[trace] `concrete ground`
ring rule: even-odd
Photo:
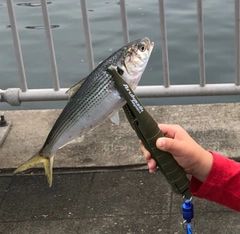
[[[182,220],[180,207],[182,203],[181,197],[172,193],[170,188],[160,172],[153,175],[148,173],[142,156],[139,152],[138,141],[121,111],[121,126],[115,126],[107,120],[101,125],[86,135],[84,142],[75,141],[59,151],[55,159],[53,186],[49,189],[42,169],[33,169],[31,174],[12,176],[13,169],[26,160],[40,148],[60,110],[50,110],[36,111],[6,111],[4,114],[7,120],[11,122],[11,129],[0,150],[0,233],[82,233],[86,234],[117,233],[124,233],[128,234],[137,233],[185,233],[180,224]],[[239,149],[240,129],[239,121],[240,113],[240,104],[215,104],[212,105],[148,107],[149,111],[159,123],[176,123],[182,125],[196,141],[206,148],[215,150],[239,161]],[[194,233],[240,233],[240,214],[214,203],[194,198],[193,202],[195,206],[195,222]]]
[[[159,233],[167,233],[176,234],[185,233],[181,225],[182,217],[180,208],[182,203],[181,197],[172,193],[168,185],[164,179],[159,173],[154,175],[149,174],[146,170],[140,171],[116,171],[83,173],[76,171],[67,170],[66,173],[56,172],[54,176],[53,186],[49,188],[46,181],[45,176],[40,175],[22,176],[0,176],[0,197],[1,201],[0,206],[0,233],[8,234],[12,233],[21,234],[54,234],[76,233],[85,234],[93,234],[116,233],[133,234],[148,233],[152,234]],[[235,212],[216,204],[211,203],[207,201],[194,198],[193,202],[195,207],[195,226],[192,232],[199,234],[204,233],[233,234],[240,233],[240,213]]]

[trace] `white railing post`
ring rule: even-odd
[[[90,29],[88,17],[87,11],[86,0],[82,0],[80,1],[81,5],[83,21],[84,31],[86,44],[87,48],[88,60],[89,66],[89,70],[90,72],[94,69],[95,65],[94,64],[94,60],[92,44],[91,34]]]
[[[123,32],[124,42],[126,45],[129,41],[129,34],[127,20],[126,5],[125,0],[120,0],[121,17],[122,25]]]
[[[159,0],[159,6],[160,20],[161,38],[162,57],[163,70],[164,82],[164,87],[166,87],[166,88],[170,86],[170,82],[169,67],[168,54],[167,37],[166,29],[165,16],[164,4],[164,0]]]
[[[59,82],[58,71],[57,66],[55,53],[52,34],[51,28],[49,15],[47,5],[46,0],[41,0],[41,4],[42,10],[43,18],[45,29],[47,40],[50,56],[53,81],[53,87],[55,91],[58,91],[60,88]]]
[[[240,28],[239,30],[240,25],[239,20],[240,22],[239,4],[239,0],[235,0],[235,83],[238,87],[240,84],[240,37],[239,32],[240,34]]]
[[[198,27],[198,38],[199,56],[199,69],[200,81],[200,85],[201,87],[205,86],[206,82],[205,67],[205,55],[204,38],[203,22],[202,5],[202,0],[197,0],[197,9]]]
[[[27,91],[27,84],[25,71],[22,54],[20,43],[16,20],[15,13],[12,0],[6,0],[7,4],[9,17],[10,21],[11,28],[13,40],[15,51],[18,67],[19,74],[20,78],[20,86],[22,91],[25,92]]]

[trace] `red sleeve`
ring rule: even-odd
[[[235,161],[214,152],[209,151],[213,154],[213,164],[210,172],[205,182],[201,182],[194,177],[191,178],[191,182],[190,189],[193,195],[202,198],[221,204],[230,208],[237,211],[240,211],[240,163],[235,162]]]

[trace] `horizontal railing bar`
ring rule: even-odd
[[[127,19],[126,6],[125,0],[120,0],[121,17],[122,25],[123,32],[124,42],[126,45],[129,41],[129,33],[128,26],[127,21],[128,23]]]
[[[140,97],[150,98],[155,97],[177,97],[198,96],[212,96],[233,95],[239,95],[240,93],[240,87],[235,85],[234,83],[227,83],[223,84],[206,84],[203,88],[199,85],[171,85],[170,87],[166,88],[163,86],[138,86],[136,94]]]
[[[55,91],[52,89],[30,89],[26,92],[19,92],[19,101],[22,102],[41,101],[49,101],[62,100],[66,100],[68,99],[68,95],[66,93],[67,89],[62,88],[57,91]]]
[[[45,29],[48,45],[50,56],[52,72],[53,86],[54,90],[56,91],[60,89],[59,79],[55,53],[52,34],[50,23],[50,20],[47,5],[46,0],[41,0],[41,2],[43,18]]]
[[[199,85],[173,85],[167,88],[163,86],[138,86],[136,90],[136,95],[141,98],[150,98],[173,97],[177,97],[200,96],[213,96],[236,95],[240,95],[240,86],[238,86],[233,83],[226,83],[224,84],[206,84],[203,88]],[[52,101],[67,100],[69,96],[66,94],[67,88],[62,88],[55,92],[53,89],[30,89],[25,92],[21,91],[18,87],[18,89],[14,89],[0,90],[0,100],[8,103],[15,106],[20,104],[22,102],[47,101]]]
[[[240,86],[237,86],[233,83],[227,83],[223,84],[206,84],[203,88],[199,85],[173,85],[167,88],[163,86],[138,86],[136,90],[136,95],[141,98],[170,97],[198,96],[229,95],[240,95]],[[30,89],[26,92],[19,91],[19,102],[42,101],[65,100],[67,100],[69,96],[65,93],[68,89],[62,88],[58,91],[54,91],[53,89]],[[7,91],[6,89],[3,95],[6,95]]]
[[[7,4],[10,22],[13,39],[13,40],[15,51],[18,67],[19,74],[20,78],[20,85],[21,89],[23,92],[27,91],[27,84],[25,71],[22,54],[20,43],[16,20],[15,13],[12,0],[6,0]]]

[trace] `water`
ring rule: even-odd
[[[88,68],[80,5],[78,0],[49,0],[48,5],[50,14],[61,87],[66,88],[71,86],[87,75],[89,72]],[[165,1],[165,6],[168,40],[171,84],[199,84],[197,22],[197,10],[196,1],[186,0]],[[208,83],[234,82],[235,77],[234,26],[234,1],[212,0],[203,2],[206,62],[206,75]],[[50,62],[43,25],[42,14],[39,0],[27,0],[19,1],[15,0],[14,2],[26,72],[28,88],[47,88],[52,87]],[[158,0],[152,0],[144,1],[132,0],[127,2],[127,8],[130,38],[133,40],[147,35],[156,44],[147,68],[139,85],[156,85],[163,84],[162,61],[161,56]],[[122,28],[120,18],[120,7],[118,1],[106,1],[88,0],[87,4],[93,43],[93,48],[95,59],[95,64],[97,64],[123,45]],[[0,0],[0,89],[20,86],[17,67],[9,24],[6,1]],[[239,100],[239,96],[230,96],[218,97],[167,98],[141,99],[145,105],[161,105],[227,102],[235,102]],[[0,109],[8,109],[12,110],[25,109],[63,108],[66,102],[34,102],[24,103],[19,107],[12,107],[5,103],[0,103]]]

